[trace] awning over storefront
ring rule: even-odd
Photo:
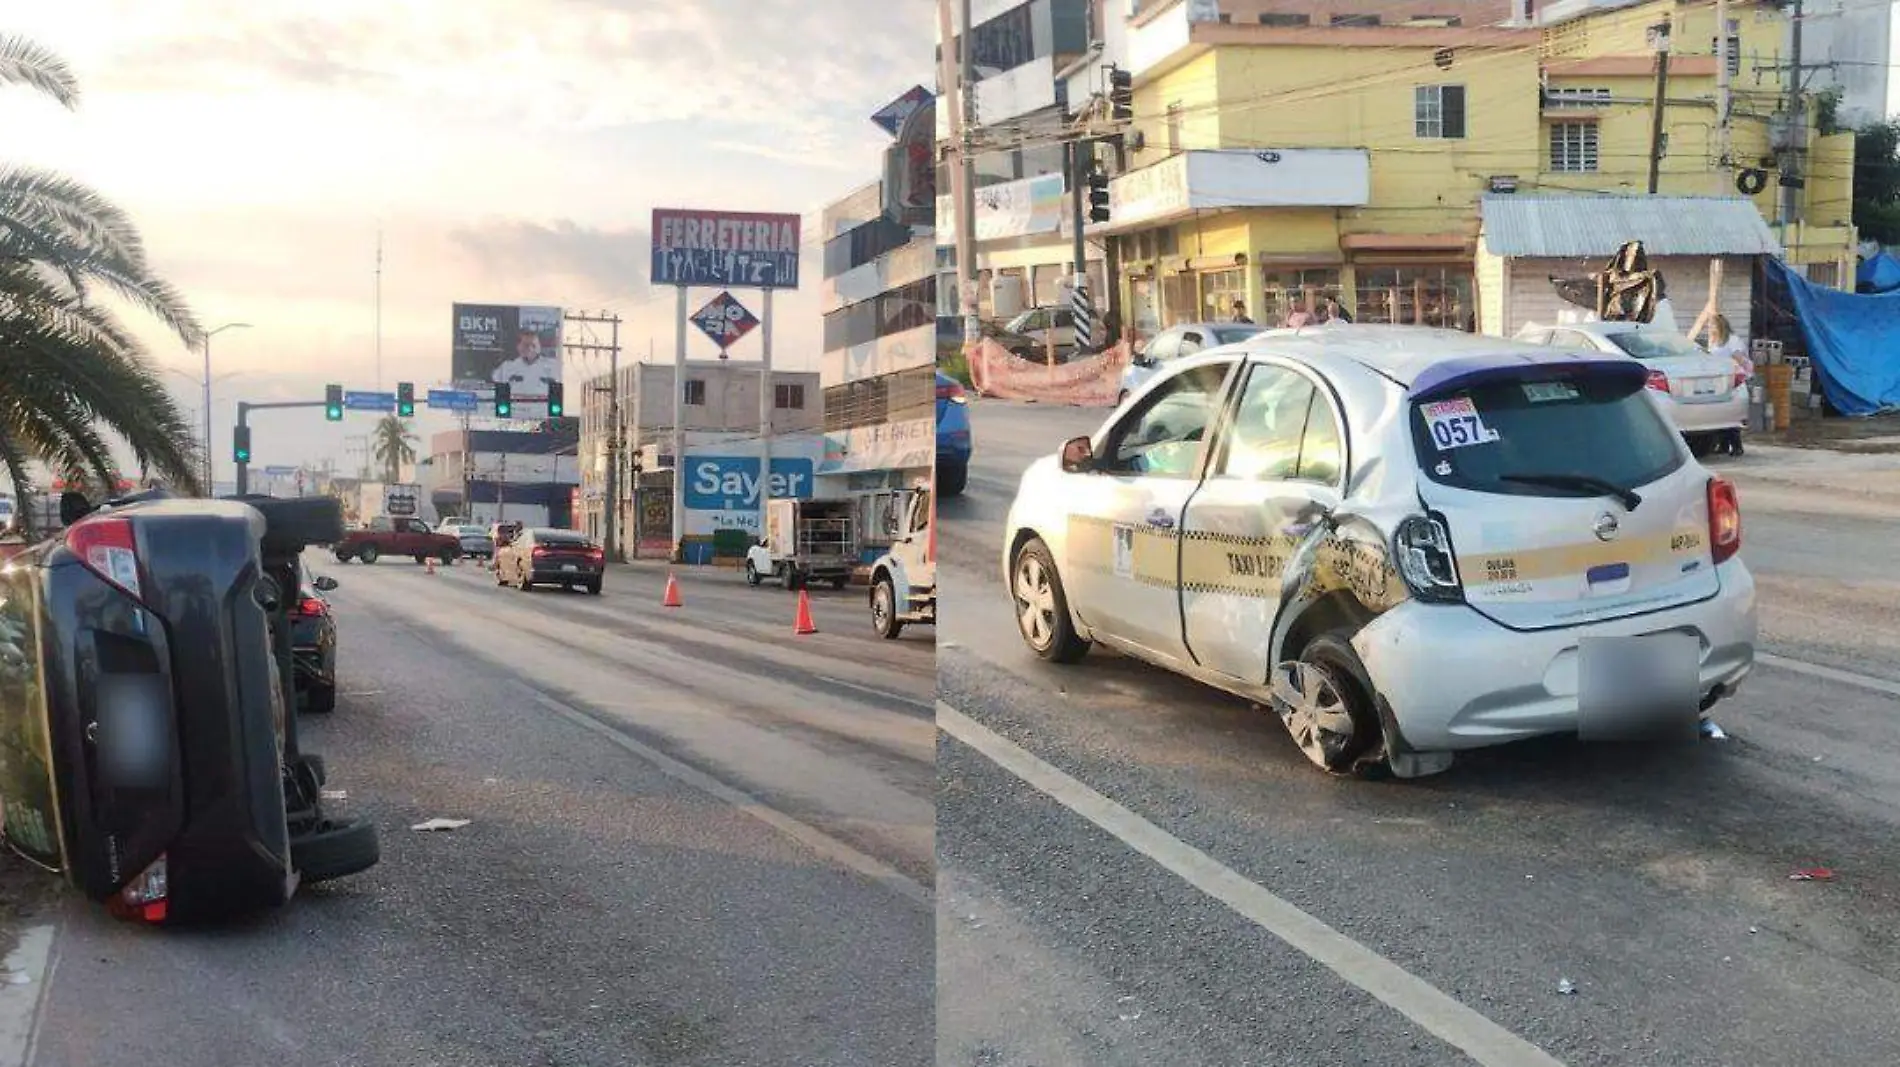
[[[1487,253],[1503,257],[1562,258],[1608,258],[1628,241],[1641,241],[1648,256],[1781,256],[1782,248],[1752,200],[1739,197],[1688,197],[1596,195],[1522,196],[1514,194],[1485,196],[1481,200],[1482,238]]]
[[[1168,224],[1202,211],[1270,207],[1366,207],[1370,200],[1370,154],[1362,149],[1220,149],[1187,151],[1123,175],[1110,183],[1110,221],[1086,227],[1094,235],[1121,233]]]

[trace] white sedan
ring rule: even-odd
[[[1748,380],[1727,357],[1712,355],[1678,332],[1658,326],[1630,322],[1591,322],[1555,325],[1529,324],[1517,333],[1517,340],[1571,350],[1626,355],[1640,360],[1649,369],[1649,389],[1698,458],[1709,454],[1722,431],[1744,427],[1747,416]]]

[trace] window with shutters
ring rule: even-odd
[[[1561,173],[1586,173],[1599,171],[1599,151],[1598,130],[1596,122],[1559,122],[1550,125],[1550,171]]]
[[[1462,139],[1466,137],[1465,87],[1461,85],[1432,85],[1415,87],[1415,135],[1422,139]]]

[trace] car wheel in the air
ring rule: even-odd
[[[900,634],[904,624],[897,618],[894,584],[888,576],[880,576],[873,588],[871,600],[871,612],[875,632],[884,639],[896,639]]]
[[[1032,538],[1018,551],[1011,569],[1011,592],[1020,633],[1033,652],[1050,662],[1071,663],[1083,658],[1091,643],[1075,630],[1064,589],[1050,550],[1040,538]]]
[[[1349,772],[1357,760],[1379,742],[1381,736],[1374,686],[1351,644],[1349,630],[1337,630],[1319,635],[1306,645],[1296,660],[1275,666],[1271,683],[1276,709],[1301,753],[1318,768],[1336,774]]]

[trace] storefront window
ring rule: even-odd
[[[1162,276],[1162,318],[1164,326],[1170,327],[1194,321],[1197,310],[1196,294],[1197,290],[1197,279],[1193,273],[1177,273]]]
[[[1234,316],[1234,306],[1238,302],[1246,305],[1246,273],[1244,269],[1232,269],[1206,272],[1201,275],[1201,318],[1206,321],[1231,321]],[[1254,318],[1252,307],[1248,307],[1248,318]]]
[[[1062,301],[1065,290],[1063,283],[1066,273],[1065,268],[1060,264],[1037,265],[1033,268],[1034,306],[1052,306]]]
[[[1434,326],[1471,331],[1476,328],[1472,270],[1469,266],[1421,265],[1389,267],[1362,267],[1357,272],[1357,318],[1360,322]]]
[[[1254,316],[1258,322],[1271,325],[1282,325],[1293,312],[1314,312],[1326,297],[1339,299],[1341,295],[1341,272],[1336,268],[1290,269],[1268,266],[1262,266],[1263,302],[1260,314]]]

